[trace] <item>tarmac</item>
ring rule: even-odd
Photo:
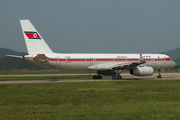
[[[13,84],[18,83],[16,84],[22,83],[20,84],[29,83],[43,83],[60,82],[86,82],[101,81],[120,81],[137,80],[172,80],[179,79],[180,81],[180,73],[162,73],[162,78],[157,78],[158,73],[155,73],[151,76],[141,76],[143,77],[138,76],[134,76],[127,73],[123,73],[121,74],[122,78],[123,79],[113,80],[110,78],[112,77],[106,77],[102,79],[83,78],[81,79],[58,79],[36,80],[20,80],[0,81],[0,84]],[[44,74],[46,75],[0,75],[0,77],[17,76],[54,76],[61,75],[63,76],[68,75],[66,76],[75,75],[86,75],[84,74],[46,74],[48,75]]]

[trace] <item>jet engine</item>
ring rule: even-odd
[[[139,66],[137,67],[133,68],[135,69],[130,69],[130,73],[131,75],[140,76],[149,76],[153,75],[154,71],[155,70],[151,67],[147,66]]]

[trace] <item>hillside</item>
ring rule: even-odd
[[[13,55],[17,55],[22,56],[27,54],[28,53],[18,52],[8,49],[4,48],[0,48],[0,70],[39,70],[48,69],[50,68],[46,67],[36,64],[24,59],[10,57],[6,57],[6,54]]]
[[[173,59],[180,59],[180,47],[178,48],[176,48],[176,49],[164,52],[160,52],[163,54],[165,54],[169,56]]]
[[[176,49],[164,52],[160,52],[163,54],[165,54],[169,56],[173,59],[176,64],[177,65],[175,66],[180,65],[180,47],[178,48],[176,48]]]
[[[176,64],[176,66],[180,66],[180,58],[178,59],[174,59],[174,61]]]
[[[5,57],[7,54],[12,55],[16,55],[23,56],[27,54],[28,53],[14,51],[9,49],[4,48],[0,48],[0,57]]]
[[[0,70],[40,70],[47,69],[46,67],[33,63],[24,59],[9,57],[1,57],[0,60]]]

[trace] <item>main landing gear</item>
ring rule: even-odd
[[[117,79],[122,79],[122,76],[112,76],[113,81],[114,80]]]
[[[109,74],[108,73],[108,72],[105,74],[106,73],[102,73],[102,71],[97,71],[97,73],[96,71],[97,75],[95,75],[91,78],[96,79],[102,79],[102,76],[100,74],[106,75],[114,75],[112,77],[113,80],[120,79],[122,79],[122,76],[120,76],[121,72],[121,70],[115,70],[113,71],[109,71]]]
[[[122,79],[122,76],[120,76],[121,72],[121,70],[115,70],[116,75],[113,75],[112,78],[113,80],[118,79]]]
[[[158,72],[159,70],[159,73],[157,77],[158,78],[162,78],[161,74],[161,70],[159,68]]]
[[[102,79],[102,76],[98,75],[100,76],[95,75],[94,74],[93,79]]]
[[[94,74],[93,79],[102,79],[102,76],[98,74],[100,73],[97,71],[97,75],[95,75]]]

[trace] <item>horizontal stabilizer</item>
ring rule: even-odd
[[[18,58],[24,58],[24,56],[11,55],[6,55],[6,56]]]

